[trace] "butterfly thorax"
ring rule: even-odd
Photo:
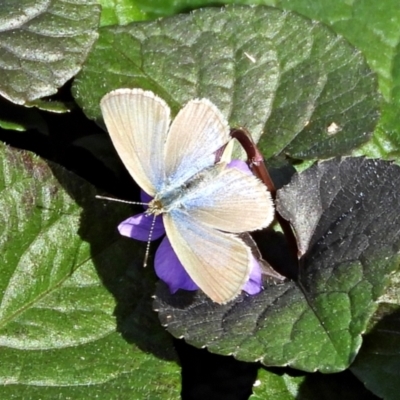
[[[182,203],[182,199],[184,191],[178,187],[178,189],[174,188],[173,190],[165,191],[161,193],[157,193],[153,200],[149,201],[148,207],[145,214],[157,215],[156,216],[170,211],[172,209],[181,207]]]
[[[193,176],[182,184],[178,185],[173,185],[168,183],[155,195],[153,200],[148,205],[147,214],[158,215],[169,212],[174,209],[179,209],[186,208],[189,199],[197,196],[197,193],[202,192],[207,188],[208,182],[212,180],[226,168],[226,163],[220,163],[207,168]]]

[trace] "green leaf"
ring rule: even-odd
[[[400,310],[399,306],[395,306],[381,305],[379,312],[379,321],[365,337],[361,350],[351,368],[351,370],[365,385],[369,389],[381,398],[388,400],[397,400],[399,396],[400,384],[398,377],[398,372],[400,368]]]
[[[342,35],[361,51],[366,58],[373,71],[379,75],[379,87],[386,101],[382,103],[382,119],[377,130],[374,135],[374,140],[369,146],[364,148],[363,153],[373,157],[399,158],[400,134],[400,115],[399,111],[400,99],[400,37],[399,33],[400,19],[400,11],[397,0],[387,0],[383,3],[372,0],[357,0],[353,1],[341,0],[333,2],[329,0],[275,0],[272,4],[285,9],[295,11],[310,18],[323,22],[331,26],[334,31]]]
[[[181,13],[186,13],[193,10],[210,6],[212,7],[217,5],[221,6],[229,4],[254,5],[268,5],[272,1],[258,0],[229,0],[217,2],[214,0],[153,0],[150,2],[147,0],[98,0],[102,7],[101,25],[103,26],[116,24],[121,25],[136,21],[149,20],[153,20],[159,18]]]
[[[76,0],[72,2],[65,0],[7,0],[0,6],[0,41],[2,50],[0,57],[1,64],[0,71],[2,78],[0,82],[0,94],[15,103],[20,104],[53,94],[68,80],[79,71],[88,53],[97,37],[97,26],[99,19],[99,8],[96,2],[92,0]]]
[[[390,276],[390,281],[387,288],[386,289],[385,293],[379,298],[379,302],[381,303],[385,303],[389,304],[398,305],[400,306],[400,271],[397,271]]]
[[[151,299],[154,277],[151,271],[144,273],[141,264],[131,261],[143,256],[143,247],[121,237],[116,233],[116,225],[132,212],[122,206],[97,200],[93,188],[81,179],[53,164],[48,165],[30,153],[17,151],[2,145],[0,149],[0,221],[2,228],[0,235],[1,268],[0,285],[0,341],[1,347],[0,398],[52,399],[56,397],[85,398],[96,396],[109,399],[128,398],[174,398],[178,397],[179,371],[175,365],[164,360],[171,359],[171,343],[151,310]]]
[[[310,0],[279,0],[275,2],[276,6],[295,11],[308,17],[331,25],[335,31],[341,34],[364,53],[373,69],[379,73],[381,79],[381,88],[386,99],[390,94],[394,83],[390,75],[393,59],[398,51],[396,48],[399,42],[398,28],[400,21],[400,11],[396,0],[389,0],[384,2],[377,2],[373,0],[358,0],[351,2],[340,0],[333,3],[329,0],[321,0],[317,2]]]
[[[248,400],[259,400],[268,398],[276,400],[293,400],[298,399],[299,388],[305,380],[305,376],[301,375],[301,376],[292,377],[282,372],[282,374],[277,374],[265,369],[260,369],[258,375],[257,379],[253,387],[253,393]]]
[[[100,26],[117,25],[124,25],[131,22],[135,21],[139,21],[143,20],[150,19],[148,14],[138,2],[130,0],[98,0],[102,7],[101,14]],[[151,5],[154,7],[154,4]]]
[[[17,105],[13,104],[2,98],[0,98],[0,127],[7,130],[24,131],[31,129],[35,129],[42,133],[46,134],[48,133],[48,129],[46,121],[44,119],[36,109],[24,107]]]
[[[175,399],[179,397],[179,384],[180,374],[176,366],[134,348],[122,340],[119,334],[110,332],[107,336],[78,346],[51,349],[45,348],[27,351],[10,348],[1,350],[2,360],[0,371],[2,385],[0,391],[1,397],[5,399],[23,399],[42,400],[62,398],[87,399],[91,398],[124,399],[134,398]]]
[[[309,374],[299,375],[295,372],[290,370],[285,373],[285,370],[275,369],[271,371],[261,369],[253,389],[253,394],[249,400],[260,400],[264,399],[283,400],[309,400],[313,399],[336,400],[339,398],[343,400],[376,400],[376,397],[371,393],[349,372],[344,372],[336,374]]]
[[[290,366],[307,371],[319,370],[326,373],[341,371],[351,364],[361,345],[361,336],[378,305],[379,297],[384,291],[390,273],[398,267],[400,200],[400,167],[385,161],[367,160],[363,158],[342,158],[322,162],[299,174],[294,175],[290,184],[279,190],[276,204],[278,212],[293,225],[300,244],[301,257],[298,264],[299,275],[296,281],[289,281],[278,285],[265,282],[263,291],[253,297],[243,295],[227,304],[220,306],[212,302],[203,295],[183,292],[171,295],[164,285],[159,285],[154,307],[159,313],[160,320],[175,337],[184,337],[187,342],[199,347],[207,346],[210,351],[225,355],[230,354],[243,361],[259,361],[268,366]]]
[[[387,0],[383,3],[372,0],[358,0],[354,1],[340,0],[333,2],[329,0],[253,0],[251,4],[258,4],[270,5],[297,12],[311,19],[325,23],[338,33],[344,36],[351,43],[363,53],[373,71],[378,74],[380,89],[384,96],[385,100],[382,104],[382,119],[372,141],[355,154],[367,154],[372,157],[381,157],[391,159],[400,157],[398,150],[400,146],[400,117],[399,113],[400,97],[400,38],[399,34],[400,14],[397,0]],[[134,1],[142,10],[146,10],[147,19],[173,14],[189,7],[187,0],[167,1],[160,4],[154,2],[150,5],[143,5],[141,0]],[[205,7],[210,3],[205,0],[197,2],[190,2],[191,8]],[[224,4],[250,4],[246,0],[236,0],[234,1],[225,1]]]
[[[124,87],[140,87],[153,91],[165,100],[175,113],[191,98],[206,97],[216,104],[228,119],[231,126],[246,126],[252,134],[266,157],[287,154],[299,158],[326,157],[347,152],[365,142],[374,128],[379,101],[375,78],[358,52],[342,39],[323,26],[290,13],[267,7],[229,7],[222,9],[210,8],[149,23],[139,23],[121,27],[102,28],[99,40],[83,69],[74,82],[73,92],[78,102],[90,118],[100,120],[99,102],[102,96],[113,89]]]
[[[55,101],[51,100],[47,101],[42,99],[37,99],[26,104],[27,107],[35,107],[41,110],[55,113],[60,114],[67,113],[71,111],[72,107],[72,105],[58,101]]]

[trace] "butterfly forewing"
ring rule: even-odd
[[[215,152],[229,141],[229,127],[227,122],[221,113],[211,102],[206,99],[196,99],[188,102],[180,111],[172,123],[168,136],[164,152],[165,162],[165,170],[167,179],[175,185],[180,186],[188,179],[198,172],[214,164],[215,160]]]
[[[118,89],[105,95],[100,104],[104,120],[114,145],[125,166],[134,179],[144,191],[153,196],[157,192],[164,182],[165,178],[164,158],[163,158],[165,142],[170,122],[170,110],[167,104],[151,92],[140,89]]]

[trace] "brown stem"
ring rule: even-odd
[[[235,128],[231,130],[231,137],[232,137],[239,141],[246,153],[248,158],[248,164],[251,170],[266,186],[270,192],[274,202],[276,199],[276,188],[265,165],[263,156],[260,151],[259,151],[250,134],[245,128]],[[286,220],[276,211],[276,219],[281,227],[290,249],[296,260],[298,257],[298,251],[297,242],[290,223]]]

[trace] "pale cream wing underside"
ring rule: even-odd
[[[224,231],[235,233],[258,230],[266,227],[272,222],[274,215],[274,206],[271,196],[266,187],[259,179],[236,168],[230,168],[223,164],[217,164],[197,176],[197,185],[192,185],[191,190],[186,192],[181,201],[184,209],[195,219],[202,222],[202,224]]]
[[[222,114],[215,105],[206,99],[196,99],[188,102],[178,113],[171,126],[166,143],[165,150],[165,166],[166,178],[175,185],[180,186],[188,179],[205,168],[214,164],[215,160],[215,152],[230,140],[230,132],[228,123]]]
[[[251,264],[250,265],[251,250],[239,237],[213,229],[204,225],[199,221],[193,219],[188,215],[176,209],[169,213],[163,215],[167,235],[178,258],[191,278],[199,287],[208,296],[215,302],[222,304],[227,302],[239,295],[243,286],[249,277]]]
[[[165,178],[164,169],[164,148],[170,122],[170,110],[167,104],[153,93],[139,89],[119,89],[109,93],[102,98],[100,105],[105,123],[113,143],[119,155],[128,171],[141,188],[150,195],[154,196],[163,183]]]

